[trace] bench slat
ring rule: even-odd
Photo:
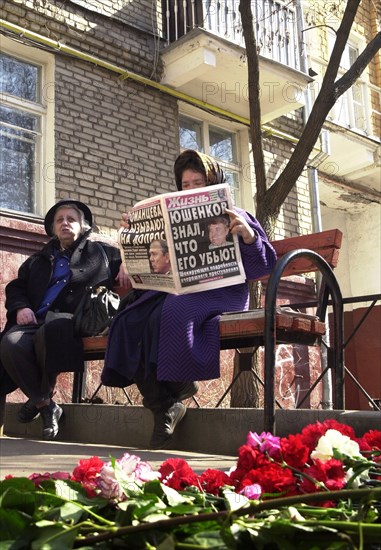
[[[264,310],[251,310],[253,311],[243,312],[237,315],[231,314],[226,314],[222,315],[219,326],[220,330],[220,338],[225,339],[234,338],[239,336],[246,337],[256,336],[264,333]],[[282,329],[286,331],[308,333],[320,336],[325,334],[325,323],[311,317],[286,314],[281,313],[277,313],[276,318],[276,325],[277,329]]]
[[[251,310],[245,312],[222,314],[219,326],[220,330],[220,339],[227,340],[237,338],[246,338],[255,337],[263,334],[264,330],[264,310]],[[288,332],[290,336],[297,333],[307,333],[318,337],[325,334],[325,324],[312,316],[298,315],[296,311],[294,315],[290,315],[290,313],[278,313],[276,316],[276,328]],[[85,353],[104,353],[107,345],[107,336],[96,336],[83,338],[84,349]]]

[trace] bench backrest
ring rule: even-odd
[[[316,233],[300,236],[292,237],[280,240],[275,240],[271,242],[277,254],[278,259],[291,250],[304,249],[309,249],[321,255],[333,270],[337,266],[339,253],[343,235],[341,231],[337,229],[334,229]],[[283,276],[298,275],[317,271],[316,265],[304,258],[299,258],[292,262],[286,269]],[[126,289],[116,285],[113,290],[123,297],[127,293]],[[264,277],[266,280],[268,277]]]
[[[291,250],[304,249],[308,249],[320,254],[330,266],[333,270],[337,266],[339,253],[343,235],[341,231],[337,229],[333,229],[317,233],[272,241],[271,242],[277,254],[278,259]],[[303,258],[299,258],[292,262],[284,271],[283,276],[296,275],[317,271],[317,267],[307,259]]]

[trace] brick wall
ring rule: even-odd
[[[130,8],[136,3],[131,3],[129,9],[116,10],[113,18],[104,11],[95,9],[98,3],[78,2],[78,6],[71,2],[36,2],[32,0],[21,1],[15,0],[2,3],[2,18],[10,22],[42,35],[50,39],[80,50],[90,55],[98,57],[124,68],[148,77],[154,76],[158,70],[156,52],[157,46],[157,30],[156,25],[147,14],[149,1],[139,3],[139,12],[147,23],[145,29],[136,25],[135,9]],[[110,2],[102,2],[103,5],[110,5]]]
[[[93,212],[97,226],[118,226],[121,212],[137,201],[153,194],[175,190],[172,167],[178,148],[178,125],[176,100],[129,80],[121,82],[116,75],[100,68],[90,68],[84,62],[58,56],[56,67],[56,84],[58,92],[56,102],[56,180],[57,198],[69,196],[75,184],[76,193],[89,204]]]
[[[311,210],[309,188],[308,180],[306,171],[303,171],[296,184],[287,197],[281,208],[276,227],[274,238],[284,238],[299,234],[307,234],[312,231]],[[267,168],[267,177],[269,184],[274,182],[282,172],[292,153],[294,146],[292,142],[274,137],[264,139],[264,147],[265,161]]]
[[[178,126],[177,103],[174,98],[131,80],[121,80],[117,73],[99,67],[87,61],[69,56],[55,51],[55,177],[56,199],[65,198],[75,193],[78,198],[88,203],[94,214],[96,224],[102,229],[118,227],[121,213],[137,201],[153,194],[175,190],[172,167],[178,148]],[[147,16],[151,2],[140,3],[138,13],[129,2],[96,2],[91,4],[79,1],[57,4],[50,2],[39,3],[28,1],[6,3],[3,15],[7,20],[40,34],[143,76],[153,78],[157,71],[156,54],[157,41],[152,31],[151,17]]]

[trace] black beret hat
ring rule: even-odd
[[[91,227],[93,223],[92,214],[89,208],[83,203],[79,201],[70,199],[62,199],[49,209],[45,217],[44,224],[45,230],[48,236],[53,237],[52,228],[55,214],[57,210],[61,207],[65,205],[71,205],[75,206],[84,213],[84,217]]]

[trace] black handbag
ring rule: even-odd
[[[105,334],[113,318],[117,312],[120,304],[120,298],[118,294],[104,286],[99,286],[95,287],[87,287],[73,315],[74,333],[83,337]],[[102,246],[96,243],[101,251],[108,270],[109,270],[109,262],[106,254]]]

